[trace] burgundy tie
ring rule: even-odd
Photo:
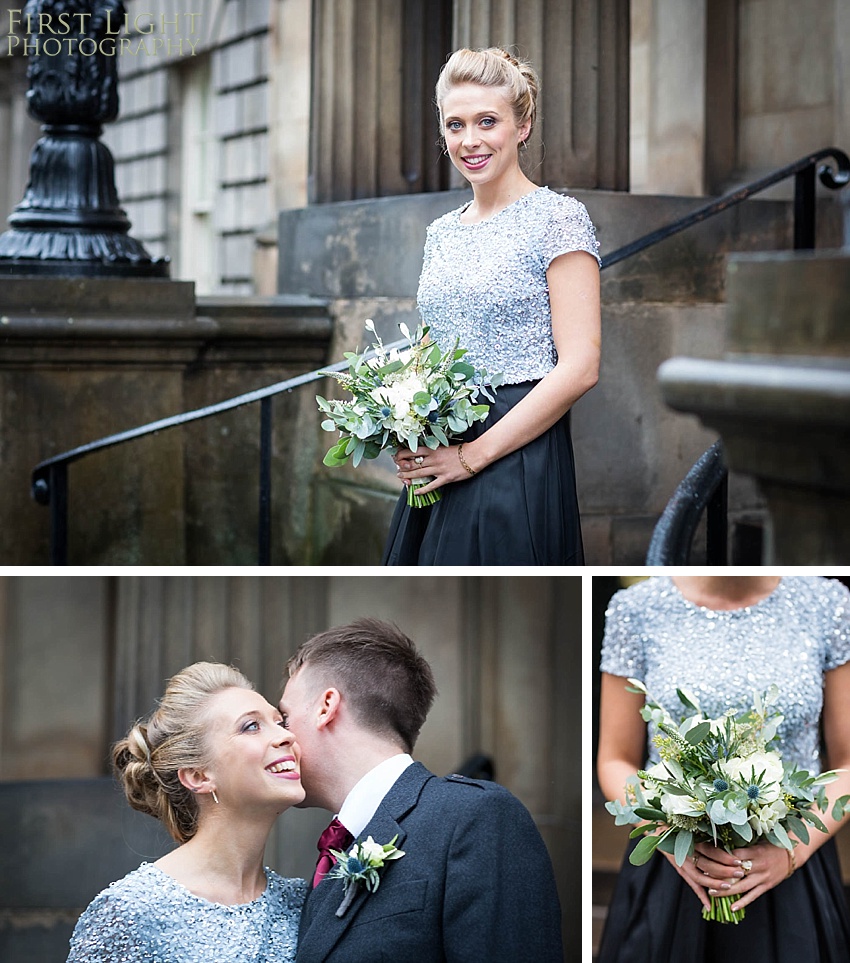
[[[313,879],[313,887],[317,886],[333,867],[337,859],[330,854],[330,849],[343,850],[349,846],[353,840],[353,836],[338,819],[334,818],[321,835],[318,841],[317,847],[320,853]]]

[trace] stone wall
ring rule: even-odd
[[[306,299],[206,299],[196,305],[191,283],[160,280],[77,279],[34,279],[7,277],[0,292],[0,434],[5,495],[0,510],[0,556],[4,564],[45,564],[48,560],[48,510],[31,500],[31,470],[45,459],[106,436],[227,399],[322,365],[331,331],[325,302]],[[259,478],[259,408],[256,404],[100,452],[69,467],[69,563],[74,564],[256,564]],[[303,497],[317,452],[297,436],[307,395],[282,395],[271,404],[274,416],[275,489],[273,493],[274,561],[282,565],[303,558],[309,534]]]
[[[631,118],[630,122],[631,190],[649,193],[717,194],[823,147],[836,146],[846,150],[850,139],[850,104],[843,87],[850,57],[850,8],[841,0],[695,0],[631,0]],[[790,196],[790,184],[776,188],[776,196]]]
[[[173,277],[197,280],[200,293],[274,293],[262,286],[263,269],[255,264],[257,238],[270,228],[277,207],[306,202],[309,87],[309,0],[215,0],[199,5],[187,0],[129,0],[126,5],[131,26],[138,19],[140,31],[154,24],[152,33],[131,34],[135,43],[145,39],[151,52],[119,57],[121,112],[118,121],[108,127],[103,138],[115,156],[118,193],[133,225],[132,232],[155,255],[167,254],[173,259]],[[160,39],[173,45],[152,50],[153,41]]]

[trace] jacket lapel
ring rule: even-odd
[[[336,916],[336,912],[343,899],[343,885],[341,880],[324,879],[309,895],[304,910],[305,920],[300,933],[297,959],[308,961],[325,960],[351,924],[371,894],[362,886],[343,916]],[[405,770],[390,790],[360,837],[364,841],[370,834],[377,843],[386,844],[396,837],[395,845],[402,849],[406,833],[398,821],[415,806],[424,785],[433,775],[419,763],[414,763]],[[382,869],[380,886],[391,884],[392,861]]]

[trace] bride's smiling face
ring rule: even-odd
[[[518,169],[518,148],[529,134],[530,122],[517,126],[512,109],[503,89],[467,83],[452,87],[441,102],[442,130],[449,156],[453,164],[473,186],[494,182]]]
[[[300,779],[300,750],[293,735],[284,726],[280,712],[255,691],[229,687],[212,697],[208,707],[207,742],[212,760],[209,769],[220,799],[234,808],[260,804],[274,805],[282,810],[304,801],[304,791]]]

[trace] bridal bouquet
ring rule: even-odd
[[[348,372],[322,372],[334,378],[353,396],[351,400],[329,400],[317,395],[318,408],[328,417],[321,423],[325,431],[339,431],[339,439],[324,456],[323,463],[331,467],[343,465],[350,459],[355,468],[363,458],[374,459],[383,449],[406,447],[414,452],[421,444],[432,450],[461,435],[476,421],[483,421],[489,413],[489,405],[478,401],[481,396],[494,402],[492,390],[501,383],[503,376],[475,368],[462,359],[467,350],[456,345],[445,352],[436,343],[427,341],[428,326],[419,326],[413,336],[404,323],[398,327],[408,342],[406,349],[385,348],[370,319],[364,325],[377,338],[371,349],[375,354],[347,352]],[[414,508],[432,504],[440,498],[440,491],[418,496],[416,489],[432,479],[417,479],[408,487],[407,500]]]
[[[828,831],[814,809],[825,813],[829,804],[824,787],[838,777],[835,770],[814,776],[782,760],[779,750],[770,747],[783,716],[770,710],[780,691],[774,685],[763,695],[755,694],[754,708],[741,712],[730,711],[718,718],[708,718],[691,695],[676,690],[685,710],[685,720],[677,724],[667,712],[649,697],[643,684],[631,678],[629,690],[647,696],[640,715],[657,726],[655,740],[661,761],[627,781],[625,805],[618,800],[605,804],[618,825],[641,822],[630,837],[644,836],[629,857],[632,864],[643,865],[657,849],[673,855],[678,866],[694,853],[695,842],[707,842],[730,851],[765,841],[791,851],[796,843],[789,835],[806,844],[809,840],[808,824],[820,831]],[[711,910],[703,909],[704,919],[736,923],[744,918],[745,910],[733,912],[730,905],[736,897],[711,897]],[[836,800],[832,814],[837,819],[847,810],[849,796]]]

